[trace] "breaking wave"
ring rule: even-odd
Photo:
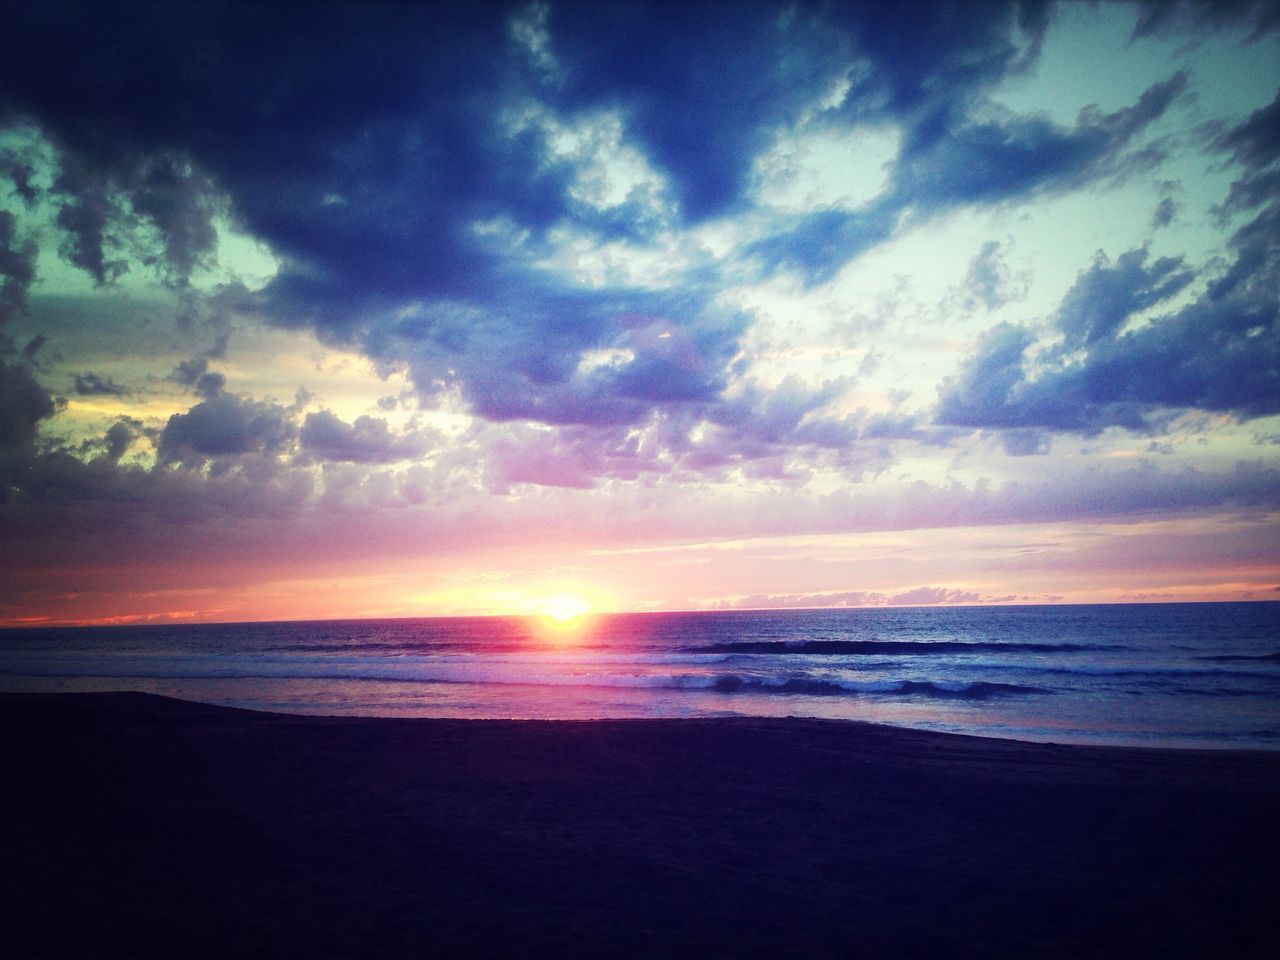
[[[790,677],[780,681],[724,675],[716,678],[712,686],[717,692],[847,696],[860,694],[901,695],[948,699],[985,700],[995,697],[1043,694],[1050,693],[1047,689],[1023,685],[982,681],[973,682],[921,681],[912,680],[855,682],[826,680],[803,677]]]
[[[905,696],[960,700],[983,700],[1003,696],[1043,694],[1053,692],[1041,687],[988,681],[903,680],[844,680],[798,674],[759,676],[705,672],[620,672],[617,667],[640,666],[635,658],[594,661],[594,669],[582,669],[588,658],[572,656],[557,662],[539,662],[533,658],[503,658],[491,661],[447,657],[330,657],[146,655],[142,656],[124,654],[103,658],[45,656],[41,658],[10,657],[0,663],[0,673],[49,677],[106,677],[180,680],[287,679],[490,685],[523,685],[665,689],[737,694],[832,696]],[[691,665],[718,661],[725,658],[687,658]]]
[[[1129,649],[1122,645],[1104,644],[1048,643],[1019,643],[944,641],[825,640],[798,640],[794,641],[731,641],[684,648],[685,652],[776,655],[900,655],[915,656],[964,653],[1029,653],[1034,654],[1115,651]]]

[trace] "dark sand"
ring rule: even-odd
[[[309,957],[925,957],[1273,957],[1280,904],[1280,755],[1062,747],[923,733],[855,723],[763,719],[565,722],[500,722],[307,718],[243,712],[134,694],[0,695],[1,952],[10,957],[198,956]]]

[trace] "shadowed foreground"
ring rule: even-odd
[[[4,855],[1,917],[8,956],[779,957],[1271,956],[1274,903],[1280,901],[1280,755],[1062,747],[925,733],[843,722],[762,719],[534,722],[312,718],[251,713],[135,694],[0,695],[0,822]]]

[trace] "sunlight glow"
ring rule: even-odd
[[[531,599],[528,604],[528,611],[533,620],[534,633],[544,642],[555,646],[578,643],[587,636],[594,618],[588,615],[592,608],[591,604],[578,595],[565,592]]]
[[[577,620],[590,611],[591,605],[580,597],[567,593],[559,593],[550,596],[534,599],[531,604],[533,612],[558,624],[568,625]]]

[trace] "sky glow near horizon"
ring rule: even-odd
[[[645,4],[319,5],[303,17],[291,4],[60,5],[8,14],[0,64],[0,624],[528,613],[566,596],[595,611],[898,604],[1280,599],[1280,13],[1275,3],[990,4]]]

